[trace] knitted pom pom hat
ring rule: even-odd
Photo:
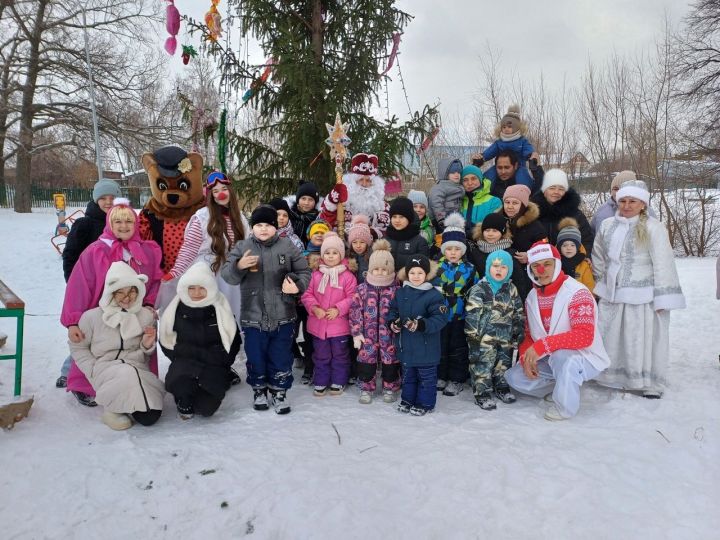
[[[345,256],[345,247],[344,243],[337,233],[332,231],[325,233],[322,244],[320,250],[321,257],[323,257],[328,249],[334,249],[338,250],[342,260]]]
[[[372,252],[370,256],[368,270],[366,278],[367,283],[374,286],[389,286],[395,281],[395,266],[393,257],[390,250],[391,248],[390,243],[384,239],[379,239],[372,245]],[[373,271],[377,269],[386,270],[385,275],[374,275]]]
[[[465,229],[465,220],[461,214],[455,212],[448,215],[445,219],[445,228],[442,234],[442,241],[440,249],[444,256],[446,248],[453,246],[460,248],[463,256],[465,255],[467,249]]]
[[[372,234],[369,225],[369,220],[368,216],[361,214],[354,214],[352,218],[351,225],[348,231],[348,243],[351,245],[354,240],[361,240],[369,246],[372,244]]]

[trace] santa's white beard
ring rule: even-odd
[[[345,207],[352,215],[363,214],[371,218],[377,213],[382,212],[385,208],[384,193],[384,181],[381,177],[376,175],[372,177],[372,185],[369,187],[363,187],[358,184],[357,179],[361,176],[356,174],[349,174],[344,176],[343,181],[347,186],[348,198]]]

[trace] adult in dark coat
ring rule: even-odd
[[[112,207],[114,199],[121,195],[120,188],[116,182],[106,179],[100,179],[93,188],[93,200],[88,203],[85,212],[85,216],[78,219],[72,225],[62,254],[64,277],[67,282],[74,267],[81,254],[87,247],[98,239],[105,228],[107,211]]]
[[[531,201],[536,203],[540,211],[539,221],[545,228],[548,240],[552,244],[557,243],[558,225],[563,218],[571,217],[577,221],[581,233],[582,243],[589,258],[591,254],[594,240],[594,234],[585,215],[580,208],[581,199],[578,193],[573,189],[569,188],[567,176],[564,171],[557,169],[552,169],[545,174],[541,192],[532,196]]]

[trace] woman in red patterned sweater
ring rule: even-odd
[[[597,306],[591,292],[582,284],[562,272],[560,255],[555,247],[545,242],[537,242],[528,251],[528,274],[535,286],[526,299],[525,338],[519,348],[519,362],[506,373],[507,383],[519,392],[543,398],[552,389],[552,404],[545,413],[546,420],[563,420],[574,416],[578,412],[580,401],[580,386],[586,381],[594,378],[610,364],[597,327]]]

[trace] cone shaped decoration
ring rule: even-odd
[[[326,124],[329,136],[326,140],[326,144],[330,147],[330,156],[335,162],[336,184],[342,184],[343,180],[343,165],[348,153],[347,148],[352,140],[346,135],[349,128],[349,123],[342,123],[339,112],[336,115],[334,125]],[[340,237],[344,239],[345,227],[344,204],[338,202],[337,213],[337,231]]]

